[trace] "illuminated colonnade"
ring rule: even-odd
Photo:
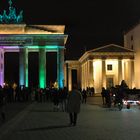
[[[69,61],[65,61],[64,68],[65,71],[64,72],[65,76],[64,74],[64,86],[68,88],[69,92],[72,88],[72,84],[73,85],[72,80],[73,76],[72,78],[72,70],[76,70],[77,72],[77,77],[75,77],[77,80],[78,87],[81,87],[81,70],[79,61],[75,60],[69,60],[71,61],[67,60]]]
[[[79,64],[80,71],[79,71],[81,76],[80,77],[80,85],[81,89],[87,89],[87,87],[94,87],[95,91],[95,93],[101,93],[102,87],[108,88],[109,87],[113,86],[120,85],[122,80],[125,80],[130,89],[135,87],[134,60],[134,51],[120,46],[114,44],[110,44],[102,47],[85,52],[80,58],[79,60],[75,61],[75,63],[71,61],[65,61],[71,66],[71,70],[77,62],[78,66]],[[69,73],[69,77],[68,79],[70,80],[72,76],[70,72]],[[69,85],[72,85],[71,81]]]
[[[16,9],[13,5],[13,4],[12,0],[9,0],[9,10],[4,10],[2,16],[0,13],[0,85],[2,85],[3,87],[4,81],[4,52],[19,52],[19,84],[28,87],[28,52],[32,51],[36,51],[39,52],[39,87],[43,88],[46,87],[46,51],[56,51],[57,53],[57,76],[58,88],[62,88],[64,85],[64,47],[68,36],[64,34],[65,26],[63,25],[29,25],[23,24],[23,11],[22,9],[18,15]]]
[[[82,89],[86,89],[88,87],[94,87],[96,93],[100,93],[101,92],[101,88],[103,87],[107,88],[108,86],[107,81],[108,83],[107,78],[112,78],[113,80],[112,86],[119,85],[120,85],[121,81],[124,80],[125,80],[129,87],[129,88],[133,88],[134,86],[134,60],[130,59],[94,59],[89,61],[88,61],[81,66],[81,85]],[[108,65],[112,65],[113,70],[108,70],[107,67]],[[90,62],[91,64],[89,69],[89,65],[86,64]],[[88,70],[90,69],[91,71]],[[123,73],[124,75],[121,74]]]
[[[11,46],[5,46],[1,47],[0,52],[0,58],[1,56],[0,63],[0,85],[2,85],[3,87],[4,81],[4,52],[19,52],[19,84],[21,85],[25,85],[27,88],[28,86],[28,53],[33,51],[34,52],[39,52],[39,87],[41,88],[45,88],[46,86],[46,52],[57,52],[57,76],[58,88],[63,88],[64,84],[64,48],[65,50],[64,46],[59,46],[53,45],[55,46],[28,46],[30,47],[24,46],[19,47]]]
[[[39,54],[39,87],[41,88],[45,88],[46,86],[46,52],[56,52],[57,54],[57,78],[58,88],[63,88],[64,84],[64,53],[65,45],[68,36],[64,34],[65,25],[36,25],[16,24],[0,24],[0,85],[2,85],[3,87],[4,81],[4,53],[7,52],[19,52],[19,85],[23,85],[27,87],[29,83],[28,78],[28,53],[31,52],[38,52]]]

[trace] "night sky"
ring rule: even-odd
[[[25,1],[17,0],[13,0],[13,4],[17,9],[17,11],[23,10],[24,20],[25,24],[61,24],[66,25],[65,34],[69,35],[66,45],[66,59],[78,59],[85,51],[105,45],[112,43],[118,44],[123,46],[123,35],[125,31],[132,27],[139,22],[140,18],[140,0],[38,0],[40,1],[34,0],[23,0]],[[8,0],[0,1],[0,14],[4,9],[8,9]]]

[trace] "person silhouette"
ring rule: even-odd
[[[69,114],[70,124],[68,125],[72,126],[75,126],[77,122],[77,116],[80,111],[80,107],[82,98],[81,92],[77,89],[77,85],[75,84],[74,84],[72,89],[73,90],[68,93],[68,97],[67,100],[68,98],[67,105],[67,111]]]

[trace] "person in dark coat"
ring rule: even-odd
[[[82,91],[82,95],[83,99],[82,97],[82,103],[85,103],[86,105],[87,93],[85,89],[83,89]]]
[[[70,126],[75,126],[77,121],[77,115],[80,111],[81,100],[82,98],[81,92],[77,89],[77,85],[75,84],[74,84],[72,89],[73,90],[69,92],[68,97],[67,107],[67,111],[69,114],[70,122]]]

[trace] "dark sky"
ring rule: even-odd
[[[66,49],[67,59],[73,59],[78,58],[82,55],[86,47],[86,50],[92,49],[97,47],[111,43],[115,43],[123,46],[123,32],[127,30],[130,27],[134,25],[139,21],[140,17],[140,0],[27,0],[13,0],[13,4],[17,9],[18,11],[22,9],[24,12],[24,22],[27,24],[62,24],[66,25],[65,33],[69,35],[69,37],[66,45]],[[3,9],[8,9],[8,0],[0,0],[0,11],[3,11]]]
[[[111,43],[115,43],[123,46],[123,32],[134,25],[139,21],[140,17],[140,0],[22,0],[24,1],[18,0],[13,0],[13,4],[17,9],[18,11],[22,9],[24,12],[24,22],[27,24],[62,24],[66,25],[65,33],[69,35],[69,37],[66,46],[67,51],[66,52],[67,59],[73,59],[78,58],[82,55],[86,47],[86,50],[92,49],[97,47]],[[0,12],[4,9],[8,8],[8,0],[4,1],[0,1]]]
[[[77,59],[84,53],[85,49],[88,50],[112,43],[118,44],[119,45],[123,45],[123,37],[124,31],[127,31],[131,27],[138,23],[140,19],[140,0],[37,0],[13,0],[13,6],[17,7],[17,11],[23,10],[24,20],[25,24],[61,24],[66,25],[65,34],[69,35],[66,45],[66,59]],[[8,0],[0,0],[0,11],[1,15],[4,9],[8,9]]]

